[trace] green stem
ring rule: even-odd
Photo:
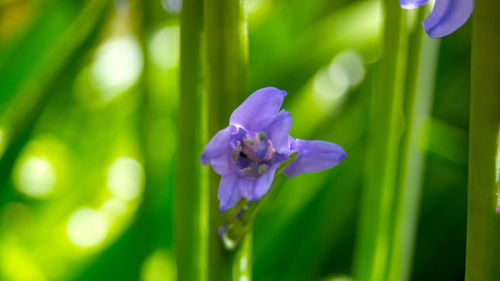
[[[480,280],[498,280],[500,273],[500,214],[496,213],[499,179],[498,169],[500,164],[498,152],[500,133],[500,82],[499,78],[500,70],[500,36],[498,32],[500,28],[500,1],[476,0],[473,18],[471,60],[470,134],[469,143],[469,170],[467,236],[466,277],[467,281]]]
[[[358,243],[355,272],[357,280],[392,280],[396,281],[407,280],[410,272],[419,206],[426,141],[426,125],[431,111],[433,90],[439,41],[430,39],[423,31],[420,23],[425,17],[427,13],[424,7],[416,11],[408,11],[400,9],[398,4],[391,1],[386,6],[386,21],[384,40],[384,53],[381,57],[376,88],[373,99],[372,151],[367,188],[363,198],[361,224],[361,232]],[[415,20],[409,26],[407,21],[413,18]]]
[[[201,49],[203,25],[203,0],[184,0],[180,21],[181,34],[180,81],[180,90],[178,114],[179,121],[178,130],[178,150],[175,219],[175,232],[177,263],[177,280],[195,281],[208,280],[208,270],[209,202],[207,168],[201,166],[199,158],[202,152],[203,147],[207,140],[206,134],[203,134],[203,108],[202,57]]]
[[[428,14],[425,8],[420,8],[416,18],[414,31],[409,38],[408,60],[405,103],[405,117],[407,123],[403,138],[400,160],[397,197],[395,199],[396,210],[392,232],[392,249],[389,259],[388,276],[385,280],[401,281],[408,280],[411,266],[420,200],[420,195],[427,142],[426,135],[426,127],[431,111],[437,59],[439,48],[439,40],[429,38],[425,33],[420,23]]]
[[[211,137],[218,131],[227,126],[230,114],[243,100],[247,95],[247,42],[246,21],[243,6],[245,1],[225,0],[204,0],[205,5],[207,84],[209,123],[208,130]],[[224,217],[219,211],[217,196],[217,190],[220,177],[211,172],[210,185],[210,212],[211,216],[210,227],[211,279],[215,281],[238,280],[239,276],[232,276],[233,264],[237,264],[238,257],[250,257],[250,247],[238,247],[236,253],[227,251],[217,233],[217,229],[224,224]],[[243,245],[251,245],[251,236],[246,236]],[[249,258],[246,262],[250,268],[251,261]],[[247,251],[246,255],[240,252]]]
[[[382,46],[383,53],[378,64],[375,80],[375,88],[373,93],[372,102],[370,158],[368,160],[368,171],[365,191],[363,195],[361,205],[359,233],[354,263],[354,275],[356,280],[361,281],[369,280],[374,281],[384,281],[390,253],[391,237],[390,231],[393,220],[394,197],[396,190],[396,182],[399,147],[403,125],[401,121],[403,104],[403,99],[406,65],[407,42],[408,37],[405,31],[407,17],[396,1],[384,0],[385,24]]]
[[[240,281],[251,280],[252,266],[252,236],[252,232],[246,233],[246,235],[239,249],[236,253],[236,255],[233,261],[233,281]]]

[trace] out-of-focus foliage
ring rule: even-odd
[[[3,0],[0,6],[0,280],[175,280],[175,258],[172,240],[172,199],[175,150],[179,44],[178,1],[109,1]],[[348,158],[335,169],[289,179],[281,178],[257,219],[254,232],[254,280],[347,280],[351,271],[354,240],[365,165],[373,66],[379,55],[379,31],[382,20],[378,1],[314,0],[246,0],[248,12],[250,91],[267,86],[276,86],[289,92],[285,106],[296,118],[291,134],[300,138],[333,141],[345,148]],[[442,41],[432,117],[429,121],[429,142],[412,280],[462,280],[465,256],[467,141],[468,125],[469,41],[470,23]]]

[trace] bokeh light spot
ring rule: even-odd
[[[91,66],[91,79],[100,93],[101,102],[107,102],[111,100],[121,93],[129,88],[136,83],[139,78],[143,68],[143,58],[141,48],[136,39],[132,36],[124,36],[115,38],[106,42],[97,49],[94,62]]]
[[[347,93],[348,89],[348,78],[346,73],[344,69],[336,65],[333,65],[328,68],[321,70],[315,77],[313,83],[313,94],[314,100],[317,105],[322,111],[326,113],[330,112],[339,105],[342,97]]]
[[[141,281],[172,281],[176,280],[176,268],[175,261],[172,255],[168,252],[164,250],[160,249],[148,256],[141,268]]]
[[[246,1],[245,2],[245,8],[248,14],[251,14],[259,11],[263,7],[266,2],[265,0],[248,0]]]
[[[18,177],[19,187],[22,192],[29,196],[37,198],[38,197],[42,197],[50,193],[53,189],[55,185],[56,181],[56,174],[55,170],[53,166],[48,160],[44,158],[34,157],[29,157],[22,163],[20,168]]]
[[[127,204],[123,200],[115,198],[113,198],[104,202],[104,203],[99,210],[107,219],[109,221],[113,221],[118,217],[125,214],[126,213],[128,208]]]
[[[152,60],[154,64],[163,69],[168,69],[173,68],[178,66],[179,61],[180,35],[179,26],[169,26],[161,29],[155,32],[152,37],[149,49],[150,55]]]
[[[357,51],[348,49],[343,51],[336,55],[330,67],[330,71],[332,68],[332,66],[340,66],[344,70],[347,75],[349,83],[349,87],[353,87],[360,83],[363,79],[365,74],[365,69],[363,60],[361,56]],[[332,77],[335,73],[331,73]]]
[[[89,208],[81,208],[73,212],[70,216],[68,220],[66,229],[69,240],[76,246],[82,248],[88,248],[97,245],[103,241],[108,231],[108,225],[103,215],[97,211]]]
[[[182,4],[182,0],[161,0],[162,5],[166,11],[173,14],[177,14],[180,12]]]
[[[313,82],[313,89],[314,99],[319,108],[323,110],[326,113],[330,112],[341,105],[350,89],[359,84],[364,77],[364,66],[363,61],[358,52],[351,50],[345,50],[337,55],[332,61],[329,66],[322,69],[315,75]]]
[[[123,200],[131,200],[136,198],[140,193],[143,181],[143,170],[141,164],[131,157],[124,156],[116,158],[109,168],[107,176],[107,186],[110,192],[116,197]]]

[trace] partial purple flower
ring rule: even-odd
[[[321,141],[310,141],[294,139],[288,135],[292,122],[292,116],[286,111],[280,109],[287,92],[271,87],[258,90],[249,96],[239,107],[235,109],[230,118],[229,126],[221,130],[208,142],[201,157],[202,165],[210,164],[216,173],[222,175],[218,191],[221,213],[235,206],[242,197],[250,201],[258,200],[268,192],[273,182],[276,171],[293,153],[297,153],[297,158],[282,171],[286,176],[293,177],[298,174],[314,172],[333,167],[347,156],[341,147],[332,143]]]
[[[462,26],[469,18],[474,8],[474,0],[435,0],[435,4],[432,12],[428,18],[422,22],[424,29],[431,38],[439,38],[450,34]],[[413,9],[425,4],[429,1],[427,0],[400,0],[400,6],[405,9]]]

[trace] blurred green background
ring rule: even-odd
[[[173,193],[176,144],[179,44],[179,1],[89,0],[0,0],[0,280],[135,280],[148,281],[175,280],[175,254],[173,246]],[[320,139],[339,143],[349,155],[336,169],[289,178],[282,178],[259,214],[254,229],[253,280],[340,280],[351,273],[363,178],[369,168],[365,164],[373,70],[379,54],[381,20],[379,1],[315,0],[246,0],[248,21],[250,93],[259,88],[273,85],[289,92],[284,106],[294,117],[291,135],[305,139]],[[411,280],[463,280],[465,261],[468,112],[470,44],[470,27],[470,23],[441,41],[432,116],[428,122],[429,144],[424,148],[427,156],[412,274]]]

